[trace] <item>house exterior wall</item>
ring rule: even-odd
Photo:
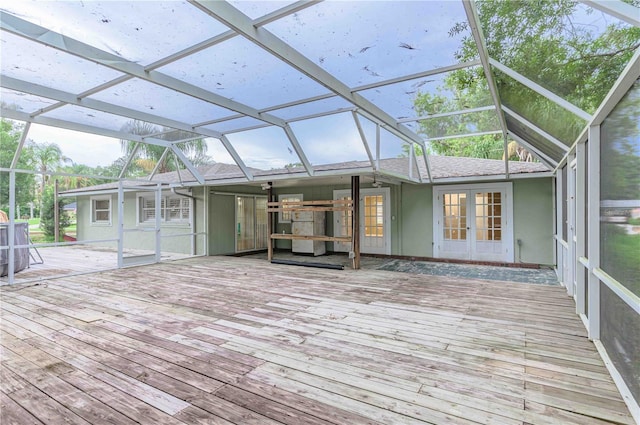
[[[551,178],[537,178],[535,179],[521,179],[513,180],[513,205],[514,249],[516,262],[543,264],[553,264],[553,203],[552,182]],[[403,184],[397,193],[400,223],[391,227],[396,229],[391,238],[395,241],[394,248],[399,245],[400,249],[394,249],[391,253],[406,256],[433,257],[433,187],[429,185],[417,185]],[[522,242],[521,246],[516,245],[519,238]]]
[[[550,177],[540,179],[522,179],[513,181],[514,213],[514,248],[516,262],[552,265],[554,261],[553,255],[554,235],[553,213],[554,215],[552,181]],[[522,241],[520,249],[517,244],[518,239]]]
[[[117,194],[103,195],[111,199],[110,208],[111,224],[91,224],[91,196],[79,196],[76,198],[77,206],[76,220],[77,220],[77,241],[94,240],[117,239],[118,235],[117,226]],[[117,247],[117,242],[103,242],[94,244],[97,246]]]
[[[433,215],[432,186],[428,185],[422,185],[402,184],[399,196],[400,202],[400,230],[399,234],[400,238],[399,244],[401,248],[399,255],[411,256],[433,257]]]
[[[235,253],[235,247],[236,243],[235,236],[235,194],[250,195],[258,195],[263,196],[267,194],[260,187],[246,186],[228,186],[226,187],[205,188],[209,190],[208,213],[207,218],[209,222],[208,247],[209,255],[223,255]]]
[[[347,184],[283,188],[274,191],[277,200],[278,195],[295,194],[303,194],[303,200],[332,200],[334,190],[351,190],[350,182]],[[390,185],[390,214],[392,218],[390,227],[391,231],[391,253],[394,255],[399,255],[400,247],[398,238],[394,237],[399,231],[399,222],[398,218],[400,206],[398,202],[399,198],[398,194],[399,190],[399,186]],[[326,234],[334,236],[334,221],[333,212],[326,212]],[[291,223],[278,223],[277,218],[275,229],[277,233],[291,233]],[[276,248],[283,249],[291,249],[291,240],[276,240]],[[333,242],[326,242],[328,251],[334,251]],[[361,185],[361,190],[373,187],[366,183]]]
[[[514,248],[516,262],[553,264],[553,215],[552,184],[550,178],[513,180]],[[390,207],[391,255],[423,257],[433,257],[433,187],[429,185],[402,184],[390,186]],[[238,185],[226,187],[194,187],[191,194],[197,198],[192,208],[194,232],[208,232],[208,236],[196,236],[196,254],[222,255],[235,253],[235,194],[266,195],[260,187]],[[111,225],[101,225],[91,224],[91,196],[78,196],[78,240],[103,239],[116,239],[118,234],[117,213],[117,194],[111,194]],[[274,195],[291,194],[302,194],[304,200],[333,200],[333,190],[350,190],[350,184],[346,184],[275,188]],[[154,232],[126,232],[125,237],[125,248],[153,250],[154,243]],[[191,236],[163,237],[161,246],[163,251],[191,254]],[[137,225],[137,193],[129,192],[125,194],[125,228],[148,228],[152,226]],[[162,235],[166,236],[192,232],[190,225],[163,224]],[[291,233],[291,223],[279,223],[276,217],[274,231],[278,233]],[[333,213],[326,212],[326,235],[334,235]],[[276,247],[282,249],[291,249],[291,240],[277,240]],[[103,246],[117,247],[116,241],[99,244]],[[334,251],[333,243],[327,241],[327,251]],[[362,189],[370,188],[369,184],[362,184]],[[517,240],[523,242],[518,247]]]
[[[161,251],[185,254],[191,254],[202,255],[206,253],[206,235],[197,236],[192,244],[192,236],[170,236],[205,231],[205,219],[206,215],[205,196],[204,188],[193,188],[191,195],[196,198],[191,203],[191,224],[162,223],[161,228]],[[97,224],[91,222],[91,195],[77,196],[77,237],[78,241],[91,240],[118,239],[118,211],[117,207],[118,193],[113,193],[99,196],[108,196],[111,200],[111,222],[107,224]],[[139,192],[125,192],[124,197],[124,229],[137,229],[141,231],[124,232],[124,249],[155,250],[155,232],[143,231],[154,227],[153,223],[143,224],[137,224],[137,196]],[[117,241],[111,242],[98,242],[91,245],[117,248]],[[148,195],[153,192],[143,192]],[[164,195],[171,192],[163,192]]]
[[[235,212],[235,197],[227,195],[211,194],[209,198],[209,242],[209,255],[220,255],[235,253],[235,238],[234,234]]]

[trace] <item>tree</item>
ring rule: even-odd
[[[636,83],[628,93],[620,102],[607,118],[602,125],[601,144],[601,176],[602,198],[609,200],[635,200],[640,199],[640,83]]]
[[[478,2],[478,13],[485,35],[488,53],[491,57],[508,66],[590,113],[595,111],[635,51],[640,45],[640,28],[632,27],[610,18],[611,22],[604,28],[580,23],[579,19],[586,19],[597,12],[582,6],[577,1],[561,0],[551,0],[535,2],[510,1],[503,2],[484,0]],[[458,54],[461,61],[477,55],[469,50],[476,42],[468,36]],[[498,74],[500,84],[510,89],[520,92],[521,87]],[[632,0],[637,7],[640,1]],[[523,103],[532,99],[520,99]]]
[[[123,153],[127,159],[134,153],[134,156],[129,167],[129,175],[141,176],[146,174],[150,174],[157,165],[159,161],[163,160],[158,167],[158,173],[162,173],[175,170],[176,156],[170,152],[166,155],[164,155],[166,148],[162,146],[121,139],[120,141]],[[193,137],[193,133],[166,128],[161,128],[149,123],[136,120],[127,123],[122,127],[122,131],[136,135],[142,136],[161,133],[171,133],[171,140],[181,140]],[[210,157],[206,156],[207,146],[204,139],[196,139],[176,144],[177,147],[181,149],[194,165],[203,165],[212,162]],[[157,136],[160,140],[163,136]]]
[[[53,185],[48,185],[43,194],[41,212],[41,226],[46,236],[51,240],[55,235],[55,191]],[[63,197],[58,203],[58,215],[59,213],[58,227],[60,236],[64,235],[64,229],[70,225],[70,219],[64,210],[65,200]]]
[[[474,81],[468,81],[469,86],[463,87],[459,85],[455,75],[450,74],[445,80],[440,92],[434,94],[430,93],[421,93],[417,95],[414,105],[414,109],[418,115],[429,115],[486,106],[492,103],[486,83],[483,76],[474,76]],[[435,138],[494,130],[500,127],[494,111],[486,111],[469,114],[459,114],[419,121],[419,132],[428,138]],[[429,143],[429,147],[435,154],[450,156],[472,157],[492,159],[500,159],[504,151],[504,143],[501,135],[485,135],[460,138],[433,140]]]
[[[64,156],[60,148],[56,143],[47,142],[37,143],[39,142],[30,141],[30,147],[33,157],[36,170],[41,173],[40,190],[39,188],[40,200],[40,216],[42,220],[43,198],[45,188],[50,178],[49,173],[57,170],[62,163],[67,163],[72,161],[68,157]]]
[[[116,177],[118,176],[125,165],[127,160],[127,157],[122,156],[114,161],[113,163],[107,166],[99,166],[95,168],[95,173],[97,176]]]
[[[522,1],[477,0],[478,14],[485,37],[489,56],[543,86],[589,113],[593,113],[602,101],[620,73],[640,44],[640,29],[619,22],[609,23],[605,28],[580,23],[580,17],[584,18],[597,12],[570,0]],[[573,143],[586,124],[583,120],[518,82],[494,69],[494,75],[502,103],[568,145]],[[437,113],[441,103],[453,110],[493,104],[487,97],[486,82],[481,66],[454,71],[446,77],[443,89],[454,95],[448,97],[441,93],[435,95],[421,94],[416,99],[416,110],[422,113]],[[474,39],[469,35],[464,38],[455,56],[461,62],[477,59],[477,47]],[[468,22],[459,22],[450,31],[451,36],[468,30]],[[466,123],[464,116],[450,119],[453,132]],[[435,124],[428,120],[423,122],[421,130],[430,138]],[[502,146],[503,142],[499,136],[495,138],[495,146]],[[455,145],[459,141],[453,140],[439,145]],[[629,0],[636,6],[640,5],[640,0]]]
[[[4,119],[0,119],[0,168],[10,168],[14,155],[17,149],[23,126],[11,121]],[[15,190],[16,199],[14,203],[18,206],[26,206],[34,200],[35,178],[33,174],[23,173],[16,173]],[[8,210],[9,206],[9,172],[0,172],[0,208]],[[32,168],[33,160],[30,148],[23,148],[17,164],[17,169],[23,169],[27,170]]]
[[[98,184],[95,178],[87,177],[91,175],[97,175],[96,170],[92,167],[82,164],[77,164],[75,162],[68,166],[61,167],[57,170],[61,173],[71,175],[61,176],[58,178],[60,185],[60,191],[63,191],[87,187]]]

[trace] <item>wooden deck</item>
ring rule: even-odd
[[[191,259],[0,288],[2,300],[0,388],[1,424],[282,424],[569,424],[634,423],[595,349],[563,288],[504,282],[475,281],[371,270],[326,270],[276,265],[244,258],[212,257]]]
[[[71,275],[89,273],[107,270],[116,269],[118,264],[117,250],[113,248],[85,244],[51,247],[42,247],[32,251],[33,257],[39,263],[35,264],[32,258],[31,265],[14,275],[14,283],[22,283]],[[125,258],[154,254],[150,251],[126,249]],[[161,257],[162,261],[169,261],[188,257],[187,255],[163,252]],[[0,278],[0,286],[8,284],[8,277],[4,276]]]

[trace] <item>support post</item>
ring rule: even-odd
[[[353,264],[353,268],[357,270],[360,269],[360,200],[360,181],[359,176],[352,176],[351,181],[351,194],[353,211],[352,216],[352,230]]]
[[[380,169],[380,165],[381,135],[381,128],[379,124],[377,124],[376,127],[376,150],[375,165],[374,170],[377,171]]]
[[[586,291],[585,287],[587,283],[585,277],[584,266],[579,258],[587,258],[585,250],[586,245],[585,236],[586,221],[585,178],[586,163],[585,144],[580,142],[576,146],[576,188],[575,195],[576,203],[575,218],[576,250],[574,259],[575,263],[577,289],[576,296],[576,314],[585,314]]]
[[[124,194],[123,181],[119,179],[118,184],[118,201],[117,205],[118,219],[118,240],[117,267],[120,268],[124,267],[124,201]]]
[[[58,205],[59,205],[58,195],[59,187],[58,179],[56,178],[54,181],[54,242],[57,243],[59,242],[59,226],[60,220],[59,209]]]
[[[9,285],[14,283],[15,267],[15,187],[16,177],[15,170],[11,170],[9,173],[9,211],[8,234],[7,232],[8,240],[8,281]]]
[[[594,125],[589,127],[588,140],[588,167],[589,173],[587,179],[589,201],[587,207],[588,238],[587,249],[588,262],[589,266],[588,283],[588,332],[590,340],[600,340],[600,280],[594,273],[595,269],[600,267],[600,146],[601,142],[600,137],[600,125]]]
[[[161,218],[162,210],[162,187],[161,183],[158,183],[155,190],[155,255],[155,262],[158,263],[161,261],[161,232],[162,216]]]
[[[22,132],[18,146],[16,149],[10,168],[14,169],[18,167],[18,162],[23,148],[27,138],[28,133],[30,129],[31,123],[26,121],[24,128]]]
[[[267,241],[268,245],[268,261],[270,262],[273,257],[273,245],[275,241],[271,237],[274,227],[273,219],[274,217],[274,213],[268,211],[267,216],[267,231],[268,237]],[[272,187],[273,183],[268,181],[269,186],[267,190],[267,202],[272,202],[273,191]]]

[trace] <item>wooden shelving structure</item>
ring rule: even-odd
[[[353,237],[344,237],[321,235],[299,235],[283,233],[274,233],[272,227],[273,220],[272,214],[285,211],[292,213],[304,211],[315,212],[352,212],[352,218],[354,209],[352,200],[314,200],[312,201],[275,201],[267,203],[267,211],[269,215],[268,224],[268,233],[270,236],[270,241],[268,244],[268,261],[273,260],[273,247],[272,240],[309,240],[331,242],[352,243]],[[359,267],[359,252],[354,250],[354,254],[358,257],[356,262],[354,259],[354,268]]]

